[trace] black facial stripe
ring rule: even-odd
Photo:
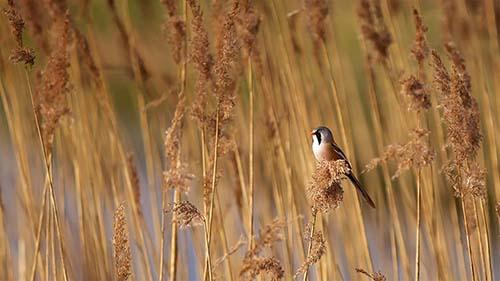
[[[321,144],[321,134],[317,131],[313,134],[315,134],[318,140],[318,143]]]

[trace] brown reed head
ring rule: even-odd
[[[317,163],[312,175],[311,180],[307,188],[307,196],[311,199],[313,212],[319,211],[325,213],[338,207],[339,207],[343,199],[343,190],[340,183],[350,171],[349,165],[343,160],[337,160],[335,161],[321,161]]]
[[[317,263],[326,252],[326,244],[325,240],[321,231],[317,231],[311,238],[307,237],[312,246],[310,251],[304,262],[298,269],[294,276],[295,279],[300,275],[305,273],[309,268],[313,264]]]
[[[41,118],[41,125],[42,135],[47,154],[50,154],[52,147],[54,135],[56,129],[62,117],[70,112],[67,102],[67,94],[72,88],[69,79],[68,66],[69,68],[69,53],[68,49],[70,39],[69,20],[68,16],[57,20],[55,24],[55,33],[57,36],[57,43],[52,51],[47,63],[41,74],[41,79],[35,93],[35,100],[37,111]]]
[[[400,176],[402,172],[412,168],[416,168],[418,169],[431,164],[435,157],[435,152],[429,144],[427,139],[430,133],[427,129],[416,128],[418,129],[413,129],[409,135],[409,141],[404,144],[390,144],[385,150],[383,156],[372,160],[370,162],[366,167],[365,171],[371,170],[381,163],[392,160],[397,163],[397,169],[391,179],[394,179]]]
[[[468,159],[474,158],[480,146],[482,139],[479,123],[480,119],[478,105],[471,92],[471,88],[470,77],[466,69],[465,62],[456,48],[451,43],[445,45],[453,61],[451,74],[450,75],[440,58],[434,50],[432,53],[433,60],[432,65],[434,69],[434,81],[437,88],[440,93],[440,107],[443,111],[443,116],[447,129],[447,143],[452,149],[454,153],[454,160],[460,165]]]
[[[384,281],[388,280],[386,278],[380,271],[372,273],[372,274],[369,273],[363,269],[359,268],[356,268],[356,272],[360,273],[366,276],[372,280],[375,281]]]
[[[373,50],[378,60],[384,62],[388,57],[389,53],[388,51],[390,46],[393,42],[392,36],[389,31],[384,21],[382,11],[380,4],[380,0],[371,1],[365,0],[361,0],[358,5],[357,12],[361,27],[361,34],[366,41],[371,43]]]
[[[123,202],[116,210],[114,215],[113,234],[113,250],[115,273],[115,277],[117,281],[124,281],[128,280],[132,273],[132,255],[130,245],[128,228],[125,211],[125,206]]]
[[[261,257],[260,254],[266,247],[269,248],[276,242],[283,240],[282,230],[285,225],[283,220],[279,219],[275,219],[271,224],[267,225],[259,231],[259,235],[252,247],[247,252],[244,257],[242,266],[239,275],[242,280],[254,280],[259,274],[268,274],[272,280],[277,280],[282,279],[284,275],[284,271],[280,261],[275,256],[265,257]]]
[[[411,74],[409,77],[401,81],[401,85],[402,87],[400,92],[402,96],[406,97],[408,101],[408,111],[414,111],[419,112],[424,111],[430,108],[431,106],[430,96],[428,92],[425,88],[424,83],[419,80],[418,78]]]
[[[423,24],[423,19],[420,13],[417,9],[413,9],[413,14],[415,25],[416,30],[414,42],[412,47],[411,52],[417,61],[420,66],[423,66],[423,61],[427,58],[429,53],[429,49],[427,44],[426,33],[429,29]]]
[[[315,44],[319,44],[322,40],[324,42],[326,39],[326,30],[327,24],[325,22],[329,12],[328,1],[324,0],[305,0],[304,5],[307,17],[308,27],[313,37]]]
[[[16,47],[12,51],[9,60],[14,63],[23,63],[27,65],[33,66],[35,58],[34,50],[29,48],[25,48],[23,44],[22,36],[25,24],[25,23],[13,1],[9,0],[7,8],[3,9],[3,11],[6,16],[8,20],[11,32],[14,37],[16,43]]]
[[[199,210],[193,204],[188,201],[181,201],[181,202],[173,204],[170,210],[166,210],[167,212],[171,211],[173,214],[172,221],[178,224],[182,228],[198,225],[202,224],[205,220],[205,219]]]

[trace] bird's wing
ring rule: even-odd
[[[336,159],[341,159],[345,161],[349,167],[350,168],[352,168],[344,152],[334,143],[332,143],[332,146],[337,156]]]
[[[371,207],[375,209],[375,204],[371,198],[368,193],[363,187],[359,181],[354,175],[352,171],[352,168],[346,156],[342,150],[334,143],[332,143],[332,146],[337,156],[336,160],[340,159],[344,160],[347,164],[349,168],[351,170],[347,175],[347,176],[360,193]]]

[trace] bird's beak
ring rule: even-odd
[[[316,132],[315,131],[311,131],[310,134],[310,135],[314,135]]]

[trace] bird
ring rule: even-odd
[[[312,141],[313,139],[312,147],[313,153],[317,161],[321,161],[344,160],[349,168],[349,173],[345,175],[348,177],[351,182],[357,189],[369,205],[373,208],[375,208],[375,203],[370,197],[367,191],[363,187],[352,171],[351,165],[348,160],[345,154],[341,149],[336,143],[334,139],[333,135],[331,131],[328,127],[323,126],[319,126],[311,131]]]

